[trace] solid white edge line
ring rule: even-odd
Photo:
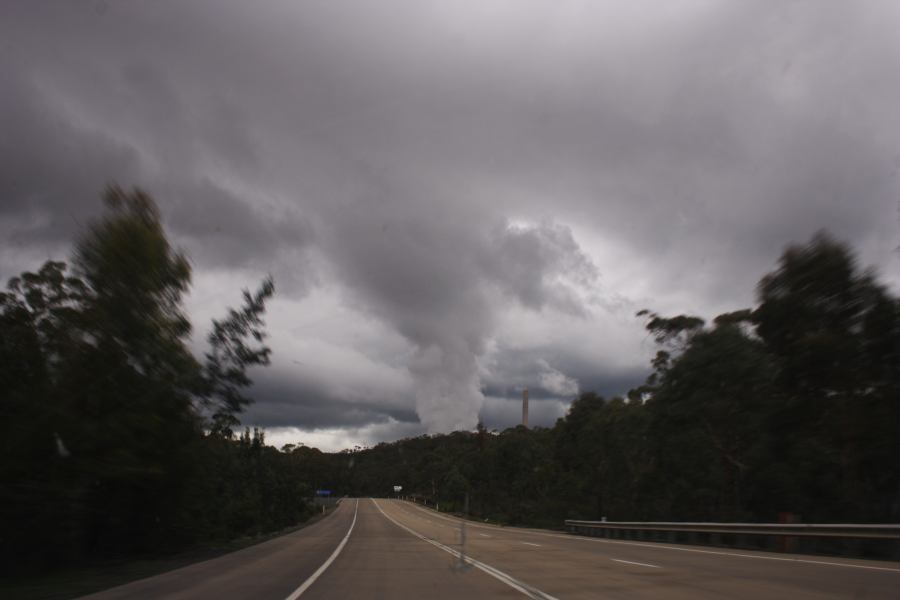
[[[465,559],[477,568],[490,575],[534,600],[559,600],[493,567],[466,555]],[[433,545],[457,558],[461,556],[459,552],[435,540],[428,538],[397,521],[387,514],[373,497],[373,502],[383,516],[396,525],[416,537]]]
[[[745,554],[733,552],[725,552],[673,546],[659,543],[641,543],[590,537],[574,534],[562,535],[515,528],[506,528],[489,525],[484,525],[467,521],[471,527],[515,533],[571,540],[640,547],[653,549],[668,550],[754,559],[842,567],[892,572],[900,572],[900,568],[896,568],[825,561],[797,558]],[[427,514],[431,514],[435,511],[427,510],[407,501],[409,505]],[[457,522],[459,521],[440,515],[435,515],[450,521]]]
[[[660,566],[644,563],[624,560],[618,559],[610,559],[616,562],[646,567],[657,568],[661,568]]]
[[[348,541],[356,522],[358,510],[359,501],[357,498],[356,502],[353,519],[347,533],[333,552],[323,564],[293,592],[285,600],[295,600],[301,596],[325,571],[330,566],[340,553]]]

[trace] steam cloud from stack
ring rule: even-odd
[[[529,224],[514,224],[501,218],[443,213],[434,209],[409,210],[409,205],[385,218],[386,205],[381,205],[382,222],[373,226],[366,213],[346,212],[332,215],[337,226],[329,252],[345,284],[352,289],[360,304],[391,325],[414,345],[415,351],[408,364],[415,390],[415,407],[420,420],[430,433],[475,428],[484,402],[477,362],[494,330],[497,314],[512,302],[536,311],[548,309],[586,316],[589,310],[584,299],[597,278],[596,268],[579,247],[568,227],[548,221]],[[353,240],[353,244],[339,244],[340,240]]]

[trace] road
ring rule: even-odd
[[[815,599],[826,598],[900,598],[900,563],[783,554],[586,538],[553,532],[466,523],[465,567],[459,561],[461,521],[400,500],[345,500],[332,515],[307,528],[237,552],[89,596],[97,600],[158,598],[189,599],[251,598],[261,600],[426,598],[430,600],[492,598],[576,599],[583,598],[637,599],[766,598]]]

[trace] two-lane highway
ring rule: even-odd
[[[516,598],[522,595],[507,584],[476,569],[459,570],[451,555],[421,540],[385,518],[371,499],[343,501],[335,513],[315,524],[291,534],[230,554],[84,597],[94,600],[154,599],[201,600],[225,599],[286,600],[325,598],[365,598],[382,599],[424,597],[433,600],[465,598]]]
[[[455,600],[463,598],[521,598],[520,594],[503,583],[477,570],[459,570],[453,556],[425,542],[399,527],[383,516],[374,500],[360,500],[358,522],[350,542],[326,572],[302,596],[303,600],[311,600],[345,598],[350,599],[365,598],[380,599],[411,598],[433,600]]]
[[[868,598],[895,598],[900,596],[900,563],[802,556],[586,538],[539,530],[500,527],[466,522],[467,538],[464,548],[460,543],[461,521],[406,502],[364,499],[344,501],[336,513],[305,529],[225,556],[89,596],[97,600],[159,598],[191,599],[248,598],[263,600],[398,598],[530,598],[541,600],[588,598],[638,599],[653,598]],[[466,554],[468,567],[460,568],[459,550]]]

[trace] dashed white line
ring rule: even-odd
[[[478,535],[483,537],[490,538],[493,536],[487,534],[481,533],[478,534]]]
[[[646,567],[655,568],[661,568],[660,566],[637,562],[618,559],[610,559],[616,562]]]
[[[541,545],[539,544],[528,542],[520,542],[523,544],[537,547],[541,547]]]
[[[464,559],[477,568],[490,575],[534,600],[559,600],[491,566],[481,562],[467,555]],[[459,552],[435,540],[428,538],[397,521],[386,513],[375,499],[371,499],[382,515],[393,523],[416,537],[441,549],[457,558],[462,557]]]
[[[352,522],[346,534],[334,551],[324,563],[302,584],[285,599],[288,600],[295,600],[301,596],[325,571],[334,561],[340,553],[346,544],[351,534],[357,519],[358,506],[359,500],[357,499]]]

